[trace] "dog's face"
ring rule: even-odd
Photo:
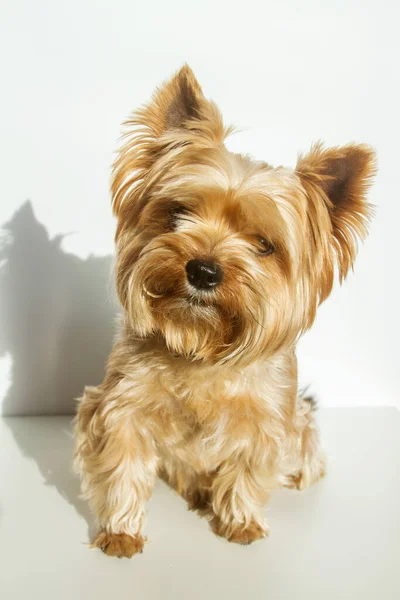
[[[217,107],[205,98],[192,72],[185,66],[176,76],[157,91],[151,104],[138,112],[129,120],[126,141],[114,165],[112,188],[114,209],[118,219],[117,242],[117,285],[119,296],[136,334],[143,337],[157,336],[163,338],[170,351],[194,359],[217,361],[249,361],[258,356],[271,354],[292,344],[313,322],[317,305],[327,297],[331,290],[336,266],[342,279],[355,259],[358,238],[364,238],[370,209],[365,199],[369,178],[374,174],[374,154],[367,146],[353,145],[325,150],[317,144],[308,155],[299,159],[296,169],[276,168],[227,151],[222,142],[230,131],[224,128]]]

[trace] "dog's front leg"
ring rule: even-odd
[[[79,406],[76,424],[75,466],[82,479],[82,489],[90,504],[99,524],[100,530],[92,545],[101,548],[106,554],[121,557],[129,557],[142,551],[145,539],[141,534],[145,518],[146,504],[150,497],[156,474],[157,460],[152,439],[138,411],[133,410],[131,399],[115,398],[112,391],[106,391],[100,388],[87,388]]]
[[[268,535],[268,528],[264,519],[264,506],[268,499],[270,488],[268,474],[265,469],[261,469],[245,456],[234,456],[219,467],[212,484],[212,507],[214,515],[211,519],[210,523],[214,533],[227,539],[232,542],[243,544],[249,544]]]

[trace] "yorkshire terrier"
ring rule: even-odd
[[[281,486],[304,489],[325,475],[325,462],[315,421],[313,401],[299,394],[295,347],[300,335],[313,325],[317,306],[330,295],[336,271],[341,282],[354,263],[358,240],[365,238],[372,209],[365,199],[375,168],[375,154],[367,145],[353,144],[327,149],[317,143],[307,155],[300,156],[295,169],[273,166],[227,151],[223,141],[232,130],[224,126],[215,102],[206,99],[191,69],[187,65],[155,92],[151,102],[127,119],[124,140],[113,167],[112,188],[113,209],[117,219],[116,244],[116,285],[123,312],[120,332],[109,359],[103,384],[85,388],[76,419],[75,465],[82,478],[82,489],[98,519],[99,531],[92,544],[111,556],[129,557],[142,551],[145,540],[142,534],[147,504],[158,474],[186,499],[190,508],[207,517],[214,533],[236,543],[248,544],[268,534],[263,508],[271,492]]]

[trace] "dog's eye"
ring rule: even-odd
[[[259,254],[265,256],[271,255],[271,254],[275,252],[275,248],[273,244],[264,238],[264,237],[260,236],[259,238],[258,236],[258,242],[257,246]]]
[[[172,229],[176,227],[177,221],[180,217],[186,214],[187,214],[187,209],[181,205],[177,205],[172,208],[168,211],[168,219],[170,228]]]

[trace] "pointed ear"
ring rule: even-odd
[[[199,118],[201,110],[201,106],[206,102],[203,92],[193,72],[187,64],[174,77],[157,92],[155,99],[155,103],[160,107],[160,111],[164,119],[164,125],[165,129],[178,129],[184,127],[188,120]]]
[[[193,72],[188,65],[184,65],[169,81],[163,83],[156,91],[153,96],[152,101],[140,114],[153,131],[155,136],[159,137],[166,132],[176,130],[189,129],[194,126],[198,122],[207,117],[212,103],[206,99],[198,82]]]
[[[368,224],[372,214],[372,208],[366,199],[367,193],[371,183],[371,178],[376,174],[376,163],[374,151],[367,145],[350,144],[346,146],[326,149],[319,143],[314,146],[306,156],[300,156],[297,165],[297,173],[300,177],[309,199],[311,226],[314,229],[328,226],[332,235],[331,243],[335,251],[339,268],[340,279],[344,278],[354,261],[357,251],[358,240],[366,237]],[[325,217],[321,219],[321,208],[318,204],[322,202],[326,209],[323,213]],[[326,219],[326,212],[330,218]],[[318,224],[312,220],[319,220]],[[320,231],[318,237],[322,236]]]
[[[231,128],[225,128],[219,111],[215,103],[205,97],[191,69],[186,64],[177,74],[158,88],[149,104],[134,112],[125,123],[123,142],[113,166],[111,185],[114,213],[119,216],[122,203],[126,209],[121,214],[132,213],[130,206],[135,205],[140,210],[143,204],[136,202],[139,198],[143,199],[152,183],[158,179],[159,173],[153,172],[157,167],[161,158],[165,158],[170,152],[181,150],[194,145],[205,148],[212,148],[222,145],[226,136],[231,132]]]

